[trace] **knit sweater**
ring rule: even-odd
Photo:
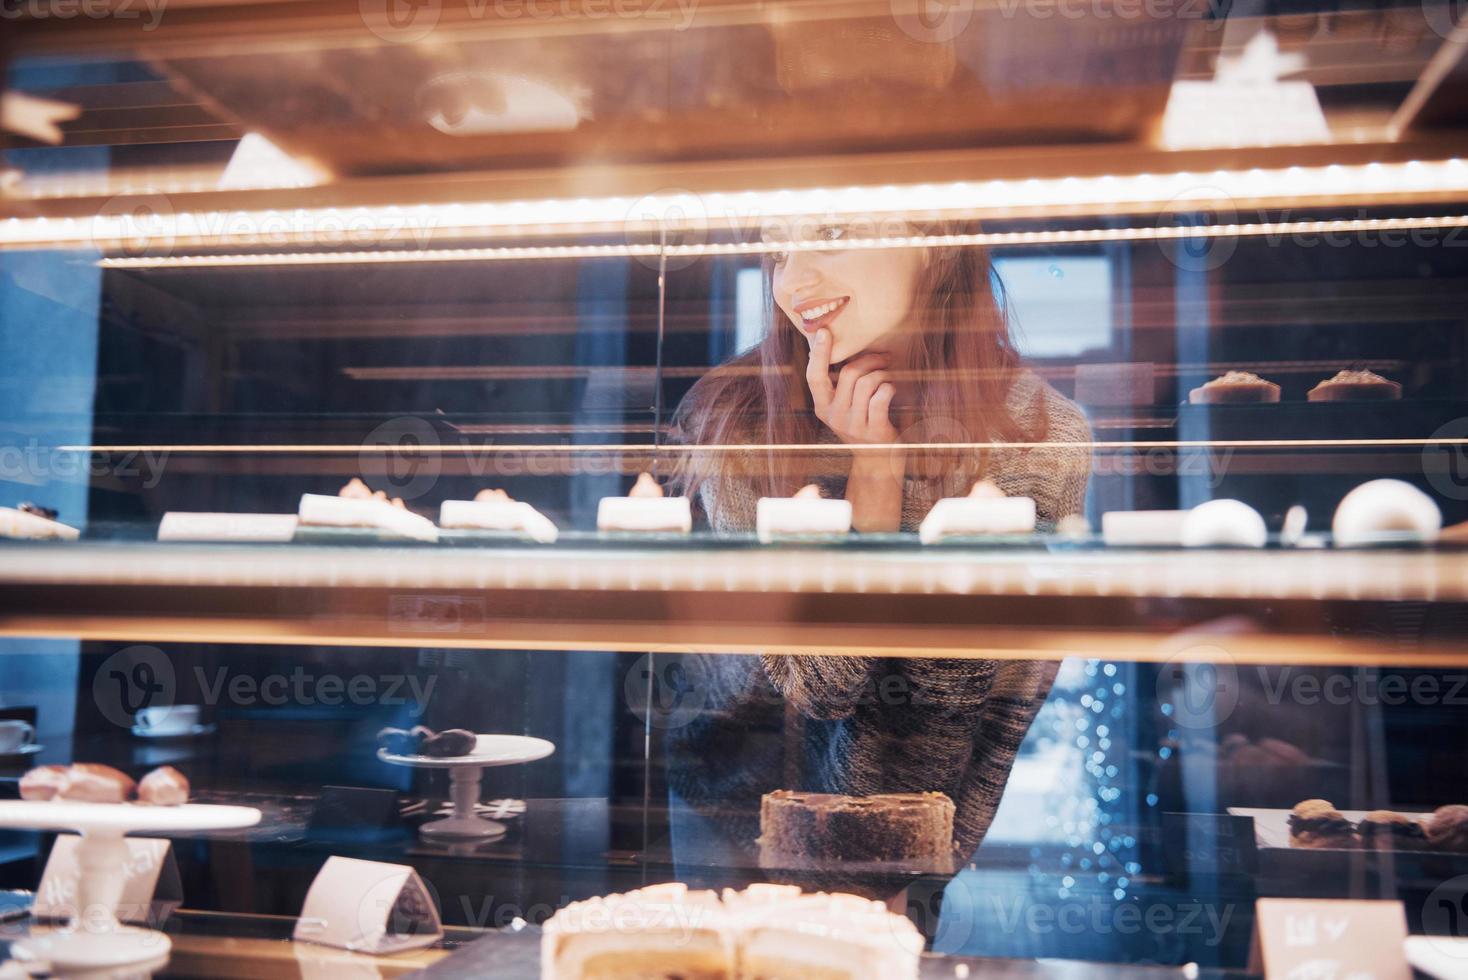
[[[964,860],[977,849],[992,821],[1016,753],[1056,674],[1055,662],[941,658],[888,658],[818,655],[707,655],[683,658],[689,686],[700,694],[705,710],[667,736],[670,786],[740,849],[752,847],[757,833],[760,795],[781,787],[853,795],[937,790],[955,801],[955,848]],[[1007,407],[1023,431],[1045,431],[1044,442],[1076,445],[996,450],[982,473],[1008,494],[1034,497],[1042,527],[1081,509],[1090,468],[1090,428],[1082,411],[1031,372],[1022,372],[1011,387]],[[754,527],[757,495],[751,486],[727,479],[702,485],[698,500],[714,531],[747,531]],[[901,528],[913,532],[938,497],[965,495],[977,474],[977,466],[939,481],[905,481]],[[844,496],[844,479],[817,477],[827,496]]]

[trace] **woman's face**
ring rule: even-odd
[[[923,250],[914,248],[880,249],[791,250],[776,255],[773,276],[773,300],[797,327],[808,346],[819,329],[828,329],[832,338],[831,362],[835,364],[867,351],[890,351],[897,345],[913,311],[917,281],[924,263]],[[823,225],[811,236],[824,241],[839,241],[846,232],[840,225]]]

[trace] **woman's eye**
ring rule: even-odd
[[[842,226],[836,225],[826,225],[817,230],[817,239],[824,241],[838,241],[845,237],[845,230]]]

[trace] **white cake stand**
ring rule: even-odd
[[[126,880],[126,864],[130,857],[124,837],[134,832],[170,833],[247,828],[260,822],[261,814],[258,809],[234,806],[190,805],[167,807],[132,804],[102,804],[60,801],[0,801],[0,828],[74,832],[81,836],[76,851],[79,874],[76,918],[64,929],[30,936],[11,945],[15,959],[48,962],[55,972],[79,975],[125,966],[144,966],[167,961],[172,942],[161,932],[121,925],[115,915]]]
[[[378,758],[387,763],[418,768],[436,768],[450,770],[453,813],[449,817],[426,824],[420,828],[420,835],[432,839],[483,840],[503,836],[508,829],[505,824],[478,816],[474,810],[480,796],[482,771],[486,768],[527,763],[550,756],[555,750],[554,744],[544,739],[526,736],[495,734],[478,734],[475,748],[468,755],[448,758],[419,755],[397,755],[380,748]]]

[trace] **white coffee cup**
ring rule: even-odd
[[[140,728],[156,734],[178,734],[190,732],[198,725],[201,714],[201,705],[163,705],[145,708],[135,715],[135,723]]]
[[[16,753],[26,746],[35,743],[36,731],[30,723],[18,720],[2,720],[0,724],[0,755]]]

